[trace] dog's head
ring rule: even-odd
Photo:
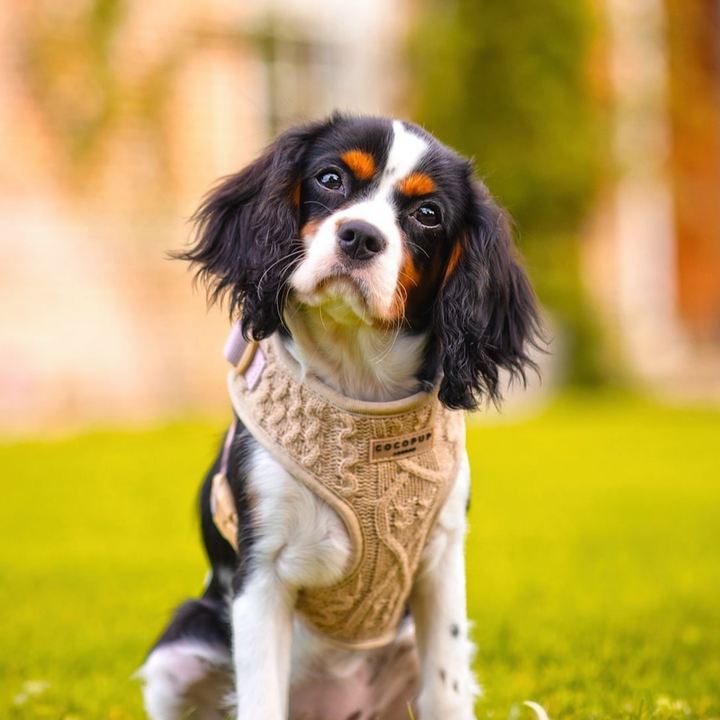
[[[225,179],[207,198],[197,213],[198,243],[182,257],[194,263],[209,286],[213,300],[228,294],[232,313],[240,313],[245,331],[259,340],[284,326],[283,314],[289,302],[310,307],[322,307],[338,321],[429,334],[422,377],[430,385],[442,370],[440,401],[452,408],[474,408],[483,394],[495,400],[499,397],[498,369],[522,376],[526,366],[533,366],[526,349],[537,338],[539,323],[533,290],[516,257],[507,218],[473,174],[472,165],[414,124],[379,118],[358,118],[335,115],[326,121],[287,130],[258,160],[240,173]]]

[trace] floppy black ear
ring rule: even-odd
[[[231,315],[240,314],[244,331],[257,339],[271,335],[282,323],[282,307],[285,284],[300,254],[297,202],[303,157],[308,146],[326,124],[316,123],[291,129],[282,134],[262,156],[241,172],[223,179],[207,196],[193,218],[198,233],[194,248],[174,256],[189,261],[198,269],[198,277],[206,284],[211,303],[227,295]]]
[[[448,266],[444,282],[434,309],[433,327],[443,373],[439,397],[447,407],[461,409],[475,409],[482,397],[487,397],[496,403],[500,401],[499,369],[503,368],[524,381],[526,368],[538,369],[527,353],[529,346],[536,346],[542,334],[536,298],[528,277],[518,261],[507,216],[492,199],[484,185],[474,182],[467,212],[466,222]]]

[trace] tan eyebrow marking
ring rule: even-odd
[[[359,150],[352,150],[343,154],[341,158],[346,164],[357,178],[364,180],[368,180],[374,176],[376,168],[374,157],[369,153]]]
[[[404,178],[398,183],[400,191],[408,197],[426,195],[432,193],[436,188],[434,181],[427,174],[414,172]]]

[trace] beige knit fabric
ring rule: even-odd
[[[244,375],[231,370],[228,381],[231,398],[238,416],[257,440],[296,478],[329,504],[343,519],[351,540],[352,556],[343,580],[330,587],[302,589],[296,606],[310,625],[343,645],[362,649],[389,643],[404,612],[423,547],[455,479],[464,447],[464,418],[462,412],[448,410],[439,403],[436,392],[418,394],[400,401],[385,403],[355,401],[338,394],[311,375],[303,377],[300,367],[276,336],[259,344],[262,356]]]

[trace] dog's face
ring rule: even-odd
[[[467,164],[419,128],[380,119],[343,122],[333,127],[311,146],[305,159],[297,196],[303,253],[288,280],[298,300],[310,306],[324,306],[341,320],[353,321],[353,315],[368,324],[384,326],[402,325],[415,329],[428,325],[433,303],[453,253],[460,254],[461,212],[468,200]]]
[[[525,347],[536,338],[539,324],[534,297],[525,273],[516,261],[507,219],[472,172],[471,164],[414,124],[379,118],[354,118],[335,115],[326,121],[286,131],[262,157],[245,170],[221,183],[198,211],[199,243],[183,257],[198,265],[216,298],[228,293],[232,312],[240,311],[245,330],[260,339],[283,327],[283,314],[288,302],[321,309],[338,322],[429,334],[423,373],[430,385],[442,370],[440,400],[450,407],[473,408],[482,394],[498,398],[498,368],[521,375],[529,360]]]

